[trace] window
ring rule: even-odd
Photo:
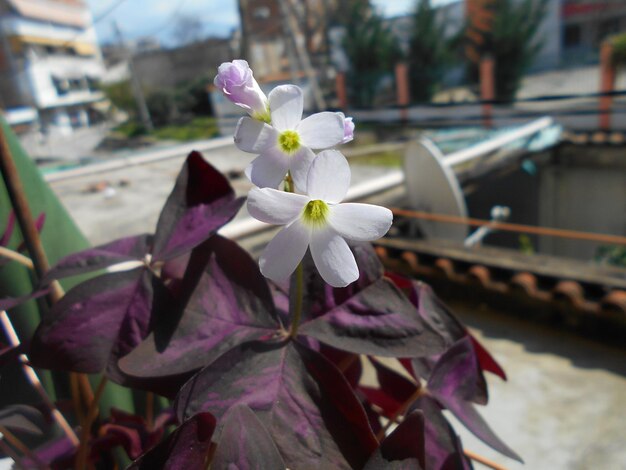
[[[579,46],[581,41],[581,29],[580,25],[567,25],[564,30],[563,39],[563,47],[567,48]]]

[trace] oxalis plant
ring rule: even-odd
[[[519,459],[492,431],[474,407],[488,403],[485,370],[506,379],[503,370],[425,284],[385,272],[369,243],[385,234],[393,221],[389,209],[366,204],[342,203],[350,184],[350,168],[344,156],[333,147],[352,139],[354,124],[341,113],[322,112],[303,119],[302,89],[292,85],[277,86],[266,98],[244,60],[221,65],[215,84],[232,101],[250,114],[239,121],[234,138],[239,149],[259,155],[245,172],[256,186],[247,197],[248,212],[259,220],[284,227],[267,246],[258,263],[235,242],[217,233],[243,206],[226,179],[196,152],[189,155],[161,212],[154,234],[129,237],[67,256],[49,271],[30,298],[50,292],[53,281],[87,273],[90,277],[61,296],[45,314],[27,350],[32,366],[78,375],[101,374],[102,379],[75,430],[15,457],[22,468],[113,468],[111,454],[120,447],[133,462],[130,469],[472,469],[472,463],[442,411],[448,409],[477,437],[506,456]],[[170,406],[148,419],[113,409],[98,419],[98,401],[107,380],[135,390],[168,397]],[[0,425],[22,432],[38,431],[35,409],[14,406],[0,413]],[[27,299],[4,299],[4,310]],[[365,365],[377,380],[362,381]]]

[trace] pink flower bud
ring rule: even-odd
[[[254,78],[253,73],[248,64],[245,60],[233,60],[235,61],[222,63],[218,69],[218,73],[214,80],[214,85],[222,91],[228,99],[238,106],[244,108],[253,118],[265,121],[269,121],[269,110],[268,99]]]
[[[346,117],[348,118],[344,118],[344,138],[342,142],[343,143],[347,143],[353,140],[354,136],[354,133],[355,125],[353,122],[353,118],[351,117]]]

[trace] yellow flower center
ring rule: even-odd
[[[310,225],[315,227],[319,227],[325,225],[327,216],[329,211],[329,207],[324,201],[320,200],[311,200],[305,207],[302,215],[304,222]]]
[[[278,138],[278,142],[281,149],[285,154],[291,155],[295,153],[300,147],[300,140],[299,136],[297,132],[292,130],[288,130],[281,133]]]

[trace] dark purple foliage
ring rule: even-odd
[[[211,464],[211,470],[252,470],[285,469],[286,466],[268,432],[265,427],[250,408],[245,405],[237,405],[229,409],[223,419],[223,425],[218,445]]]
[[[170,338],[161,338],[158,330],[150,334],[135,350],[120,361],[120,368],[128,374],[137,377],[155,377],[175,375],[202,368],[229,350],[249,340],[272,337],[281,327],[275,312],[270,291],[256,264],[247,253],[235,243],[220,236],[215,236],[201,248],[208,260],[191,297],[183,308],[184,312],[175,326]]]
[[[348,383],[338,370],[322,356],[295,341],[286,343],[249,343],[232,350],[203,370],[182,388],[175,405],[180,417],[190,416],[201,411],[209,411],[219,419],[233,406],[243,404],[253,409],[267,429],[289,468],[361,468],[378,444],[371,431],[365,414]]]
[[[206,460],[208,456],[211,444],[211,440],[216,426],[216,419],[209,413],[200,413],[185,421],[180,427],[171,434],[162,442],[135,461],[127,470],[167,470],[202,469],[206,468]]]
[[[34,337],[31,354],[33,363],[39,367],[93,373],[106,369],[110,378],[120,383],[126,382],[117,367],[117,361],[129,352],[146,337],[157,318],[167,318],[167,311],[174,307],[174,298],[164,286],[164,280],[155,275],[164,261],[189,251],[211,238],[217,229],[233,218],[244,200],[235,198],[234,193],[224,176],[203,160],[199,153],[193,152],[188,158],[162,211],[154,237],[146,235],[125,238],[66,257],[54,266],[44,281],[100,270],[119,263],[134,262],[130,270],[105,274],[91,279],[75,287],[45,316]]]
[[[402,423],[389,435],[381,442],[380,446],[367,463],[363,470],[376,470],[380,469],[399,470],[426,470],[425,431],[424,417],[421,412],[415,411],[406,416]]]
[[[168,436],[165,427],[173,422],[173,413],[165,413],[149,424],[141,417],[111,409],[109,418],[95,422],[89,442],[89,462],[102,464],[101,457],[120,447],[134,460],[131,469],[229,469],[307,468],[462,470],[472,468],[459,439],[442,412],[446,408],[483,441],[510,458],[520,458],[495,435],[473,406],[486,403],[488,396],[484,370],[505,378],[502,368],[426,285],[385,272],[370,244],[351,245],[360,270],[360,278],[345,289],[332,288],[321,279],[308,253],[303,260],[304,292],[300,322],[295,322],[296,281],[269,285],[248,253],[234,242],[216,234],[218,229],[233,218],[241,205],[225,177],[194,152],[187,159],[159,217],[155,234],[128,237],[65,257],[42,279],[41,288],[25,297],[0,300],[0,310],[45,294],[51,280],[91,273],[92,277],[73,288],[46,313],[31,342],[30,355],[34,366],[85,373],[105,372],[110,379],[137,390],[149,390],[175,399],[174,408],[180,426]],[[76,450],[64,437],[36,449],[34,454],[52,469],[73,468]],[[34,432],[39,428],[30,409],[15,407],[0,412],[0,423],[11,429]],[[362,360],[369,360],[376,372],[377,386],[364,386]],[[373,432],[381,434],[383,418],[401,423],[379,443]],[[396,358],[409,374],[402,374],[374,356]],[[0,360],[13,360],[20,350],[11,348],[0,351]],[[12,234],[12,219],[0,241],[5,244]]]

